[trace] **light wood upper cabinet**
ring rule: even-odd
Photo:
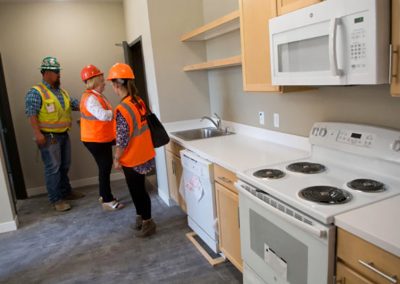
[[[277,11],[278,15],[280,15],[294,11],[313,4],[320,2],[322,0],[277,0]]]
[[[400,9],[400,0],[392,0],[392,53],[392,70],[391,93],[392,96],[400,96],[400,55],[400,21],[399,17],[400,17],[399,13]]]
[[[354,235],[344,230],[339,228],[337,236],[337,258],[338,256],[336,279],[337,277],[337,283],[392,283],[387,279],[400,279],[400,258]]]
[[[271,80],[270,55],[269,38],[269,30],[268,23],[269,19],[277,16],[276,0],[239,0],[241,42],[242,56],[242,62],[243,84],[244,91],[278,91],[280,90],[279,86],[271,86]]]
[[[292,11],[321,1],[319,0],[239,0],[241,42],[242,54],[242,63],[243,85],[244,91],[263,92],[275,92],[298,91],[309,89],[308,87],[284,87],[273,85],[271,83],[270,49],[269,30],[269,19],[277,16],[279,11]]]

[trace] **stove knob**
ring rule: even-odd
[[[312,135],[317,136],[318,134],[319,128],[318,127],[314,127],[312,130]]]
[[[319,136],[324,137],[327,135],[327,129],[325,128],[321,128],[319,131]]]
[[[392,143],[391,147],[393,151],[398,152],[400,151],[400,140],[396,140]]]

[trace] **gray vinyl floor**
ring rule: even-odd
[[[152,196],[153,217],[157,225],[157,234],[147,239],[139,239],[134,237],[133,225],[135,213],[125,182],[122,180],[113,182],[112,186],[114,195],[127,205],[123,210],[112,212],[103,212],[97,200],[98,194],[96,185],[79,189],[87,195],[83,199],[72,201],[73,209],[60,214],[51,208],[45,195],[32,198],[18,202],[20,227],[17,231],[0,234],[0,283],[242,283],[242,274],[228,262],[212,267],[184,235],[190,231],[185,216],[178,207],[167,207],[153,191]]]

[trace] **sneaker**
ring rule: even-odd
[[[71,192],[67,194],[64,198],[66,200],[74,200],[82,198],[86,195],[82,193],[77,191],[71,191]]]
[[[137,229],[138,231],[141,230],[143,222],[142,216],[140,215],[136,215],[136,219],[134,227],[136,231]]]
[[[125,207],[124,206],[122,203],[114,200],[110,202],[103,202],[102,205],[103,210],[108,211],[112,211],[119,210]]]
[[[136,237],[142,238],[150,236],[156,233],[156,225],[153,219],[148,219],[143,221],[141,230],[136,233]]]
[[[60,200],[54,203],[53,204],[54,207],[56,211],[61,212],[63,212],[71,209],[71,205],[67,202],[64,200]]]

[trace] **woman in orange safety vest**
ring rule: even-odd
[[[86,65],[81,72],[81,77],[86,86],[86,89],[82,96],[80,103],[81,121],[80,119],[81,133],[81,140],[86,147],[93,156],[98,166],[99,190],[100,199],[103,209],[109,211],[121,209],[124,205],[116,200],[111,192],[110,177],[113,162],[112,153],[112,147],[115,143],[115,136],[113,114],[112,107],[106,98],[102,93],[105,87],[105,83],[103,74],[95,65]]]
[[[147,111],[146,106],[139,96],[134,83],[134,75],[132,70],[129,65],[121,63],[117,63],[111,67],[107,80],[111,80],[114,92],[120,97],[121,101],[115,110],[116,130],[116,148],[114,160],[114,166],[117,170],[122,168],[133,202],[136,208],[136,222],[135,227],[138,231],[136,237],[146,237],[156,233],[156,225],[152,219],[151,212],[151,200],[145,188],[145,174],[154,169],[155,165],[154,159],[155,153],[145,115]]]

